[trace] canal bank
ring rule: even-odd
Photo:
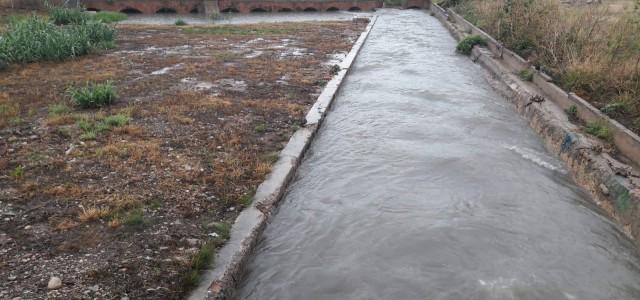
[[[337,99],[334,108],[310,149],[278,212],[268,225],[248,268],[239,299],[418,299],[635,299],[640,297],[640,268],[637,250],[618,226],[607,219],[586,193],[573,182],[564,164],[546,150],[543,141],[529,128],[527,121],[513,112],[510,104],[481,77],[482,69],[465,58],[454,53],[455,41],[436,19],[423,12],[383,10],[369,39]]]

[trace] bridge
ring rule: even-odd
[[[378,8],[382,8],[384,4],[382,0],[314,0],[308,1],[292,0],[189,0],[171,1],[167,0],[80,0],[81,4],[90,11],[118,11],[128,13],[152,14],[161,13],[176,13],[180,14],[197,13],[213,14],[218,13],[230,13],[287,12],[310,12],[333,11],[372,11]],[[429,0],[402,0],[400,6],[405,9],[414,8],[429,8]]]

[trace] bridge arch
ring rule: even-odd
[[[416,6],[409,6],[411,7],[407,7],[407,9],[422,9],[420,7]]]
[[[330,7],[325,10],[331,12],[334,11],[339,11],[339,8],[335,7]]]
[[[222,10],[221,9],[221,13],[239,13],[239,10],[233,7],[228,7],[230,8],[226,8]]]
[[[176,9],[167,7],[162,7],[155,12],[158,14],[173,14],[177,13]]]
[[[290,12],[294,11],[290,8],[285,8],[287,7],[283,8],[282,8],[277,11],[281,12]]]
[[[316,8],[312,7],[308,7],[303,10],[305,12],[317,12],[318,10]]]
[[[198,14],[200,12],[199,5],[195,5],[190,11],[191,14]]]
[[[128,14],[140,14],[143,12],[135,8],[129,7],[123,8],[125,9],[120,10],[120,12]]]
[[[353,12],[358,11],[362,11],[362,9],[361,8],[357,6],[354,6],[350,8],[349,7],[348,11],[352,11]]]
[[[270,11],[266,9],[261,7],[257,7],[250,10],[251,13],[264,13]]]
[[[88,7],[84,10],[89,11],[98,12],[101,10],[93,7]]]

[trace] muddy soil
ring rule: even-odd
[[[117,48],[64,62],[14,66],[0,75],[0,298],[43,299],[180,299],[193,284],[194,256],[202,255],[203,242],[224,240],[228,226],[243,207],[249,204],[253,191],[264,178],[291,134],[302,124],[304,116],[331,75],[331,66],[347,52],[366,25],[347,22],[314,22],[206,27],[146,26],[120,25]],[[69,87],[82,85],[88,81],[113,81],[119,97],[114,105],[100,109],[81,109],[73,104],[66,92]],[[62,279],[62,288],[48,290],[47,285],[52,275]],[[109,122],[113,115],[125,122]]]

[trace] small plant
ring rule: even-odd
[[[534,72],[532,69],[522,69],[518,74],[519,77],[524,81],[531,81],[533,80]]]
[[[128,213],[125,218],[123,223],[129,226],[138,227],[143,225],[147,222],[144,217],[143,211],[141,209],[137,209]]]
[[[184,26],[188,24],[183,20],[181,19],[177,19],[174,24],[177,26]]]
[[[66,114],[70,112],[71,111],[69,107],[64,104],[53,104],[49,106],[48,109],[49,114],[54,116]]]
[[[239,204],[243,206],[244,207],[250,207],[253,201],[253,197],[254,193],[248,193],[244,195],[239,199]]]
[[[602,121],[598,121],[596,122],[588,123],[586,128],[586,132],[603,140],[607,141],[611,141],[613,137],[611,132],[606,124]]]
[[[50,9],[49,13],[49,17],[52,22],[57,25],[81,24],[85,23],[90,20],[90,16],[82,10],[78,8],[73,8],[55,7]]]
[[[192,257],[191,264],[191,269],[183,276],[182,280],[182,284],[185,288],[189,288],[194,286],[198,284],[200,276],[199,275],[201,271],[209,266],[213,259],[215,254],[218,243],[216,240],[203,243],[197,253]]]
[[[112,104],[117,97],[116,90],[111,82],[109,81],[103,83],[95,83],[89,82],[83,87],[75,88],[77,87],[71,87],[67,90],[67,94],[72,98],[75,104],[83,108],[97,108],[106,106]]]
[[[457,46],[456,49],[459,53],[466,55],[470,55],[472,51],[474,46],[478,45],[482,46],[486,46],[487,44],[485,40],[481,37],[477,35],[466,36]]]
[[[257,133],[262,133],[266,132],[267,128],[267,125],[263,123],[262,123],[258,125],[254,128]]]
[[[23,178],[24,176],[24,166],[20,165],[18,165],[11,171],[10,176],[15,180],[19,180]]]
[[[576,106],[575,105],[571,105],[569,108],[565,109],[565,113],[567,114],[569,120],[574,122],[578,120],[578,111]]]
[[[330,72],[331,73],[329,74],[334,75],[338,74],[341,70],[340,66],[336,64],[335,64],[331,67]]]
[[[602,112],[611,117],[614,117],[621,116],[627,113],[629,110],[628,106],[625,103],[621,102],[615,102],[607,105],[601,109]]]
[[[213,227],[214,232],[218,234],[219,238],[220,239],[225,240],[229,239],[230,235],[230,231],[231,225],[227,223],[220,222],[216,222],[212,227]]]
[[[97,20],[104,23],[112,23],[122,21],[127,19],[128,15],[124,13],[119,12],[105,11],[100,11],[102,12],[98,12],[93,16],[95,20]]]

